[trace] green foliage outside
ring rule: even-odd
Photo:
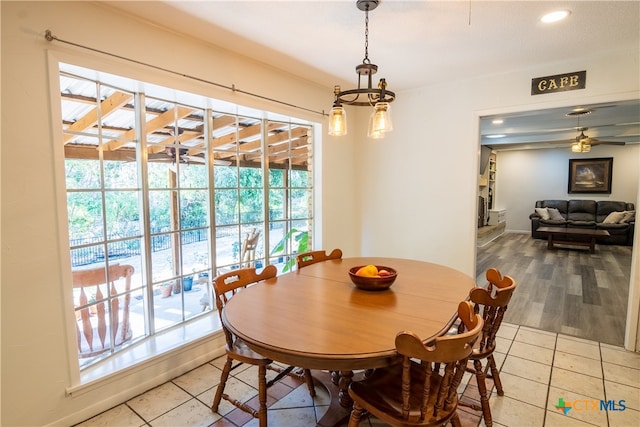
[[[103,161],[103,171],[96,160],[67,159],[65,163],[68,194],[67,200],[70,242],[77,244],[101,241],[105,232],[108,239],[136,238],[142,234],[140,198],[140,188],[136,162]],[[187,229],[204,226],[209,223],[208,182],[206,166],[178,164],[178,188],[171,188],[169,168],[177,165],[149,162],[148,169],[150,223],[152,233],[171,232],[172,228],[170,207],[173,193],[177,191],[179,195],[181,229]],[[264,222],[263,176],[262,169],[214,166],[214,197],[216,226]],[[268,173],[269,197],[269,220],[306,219],[309,215],[309,173],[305,171],[289,171],[281,169],[270,169]],[[271,255],[306,252],[309,248],[308,231],[292,227],[273,248]],[[289,259],[284,271],[291,269],[295,263],[295,259]],[[285,196],[289,195],[289,212],[285,212]],[[100,186],[101,173],[104,177],[104,194]],[[285,182],[289,183],[289,190],[285,190]],[[287,171],[290,176],[285,180]]]

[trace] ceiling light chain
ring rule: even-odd
[[[368,16],[369,8],[369,4],[366,4],[365,15],[365,56],[363,60],[363,63],[370,63],[370,61],[368,57],[368,43],[369,27],[368,29],[369,23],[369,14]]]
[[[358,75],[358,84],[356,89],[342,91],[337,84],[334,88],[334,103],[329,115],[329,135],[339,136],[347,134],[347,126],[346,111],[342,105],[366,106],[374,107],[369,122],[368,136],[372,138],[383,138],[385,133],[393,129],[391,120],[389,104],[395,99],[395,93],[388,90],[386,80],[381,78],[377,87],[373,87],[371,76],[377,72],[377,65],[372,64],[368,56],[369,17],[368,13],[378,6],[379,0],[356,0],[356,7],[365,12],[365,56],[362,63],[355,67]],[[367,86],[361,88],[361,76],[366,76]]]

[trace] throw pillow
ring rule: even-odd
[[[621,223],[629,223],[629,222],[634,220],[635,218],[635,210],[631,210],[633,211],[624,211],[624,217],[618,222]]]
[[[615,224],[617,223],[624,218],[625,214],[625,212],[621,212],[615,211],[613,212],[612,212],[604,219],[603,223],[606,224]]]
[[[556,220],[561,221],[565,219],[559,211],[558,209],[554,208],[547,208],[548,213],[550,218],[548,219],[552,220]]]
[[[550,217],[549,213],[547,208],[535,208],[535,212],[544,220],[548,220]]]

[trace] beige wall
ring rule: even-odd
[[[65,222],[65,207],[56,203],[56,191],[64,195],[61,171],[54,163],[61,160],[62,147],[52,136],[59,126],[52,114],[49,90],[49,62],[62,59],[159,84],[314,121],[324,121],[321,116],[240,95],[165,73],[43,39],[48,28],[59,38],[230,86],[315,110],[328,110],[332,101],[332,90],[215,47],[149,26],[88,2],[8,2],[2,1],[2,112],[2,208],[2,425],[44,425],[61,420],[62,425],[76,422],[107,408],[114,398],[127,399],[142,385],[151,386],[169,372],[175,372],[176,361],[188,359],[188,355],[158,362],[142,371],[65,397],[65,391],[77,376],[67,360],[75,357],[66,334],[67,313],[63,309],[69,274],[64,267],[66,234],[59,234],[59,225]],[[319,187],[326,189],[318,201],[319,215],[327,225],[317,239],[323,244],[342,247],[347,255],[358,255],[357,214],[353,199],[353,175],[332,173],[320,175]],[[350,141],[324,138],[317,155],[330,170],[349,170]],[[192,359],[211,349],[209,344],[190,349]]]
[[[107,409],[112,396],[124,396],[162,373],[166,367],[160,364],[73,396],[64,396],[74,374],[68,363],[70,351],[65,326],[68,316],[62,308],[69,273],[63,266],[66,235],[59,235],[59,225],[65,221],[63,208],[56,204],[56,195],[63,187],[55,163],[61,159],[61,148],[54,141],[49,94],[48,55],[52,58],[75,58],[110,71],[171,86],[315,121],[319,117],[265,104],[190,81],[43,40],[46,28],[61,38],[148,63],[237,87],[316,110],[328,110],[332,99],[332,90],[202,43],[146,25],[87,2],[60,3],[2,2],[2,224],[2,425],[47,425],[63,419],[66,424],[83,420],[85,406],[96,412]],[[532,109],[531,102],[544,106],[568,105],[581,99],[595,99],[638,91],[638,50],[597,58],[585,58],[566,64],[540,65],[539,69],[513,72],[505,75],[427,87],[399,94],[394,106],[394,132],[379,142],[365,139],[355,121],[350,123],[350,135],[343,139],[324,137],[317,158],[321,159],[319,213],[322,223],[322,247],[342,247],[346,255],[383,255],[414,258],[447,264],[475,276],[475,229],[478,156],[477,137],[478,115],[498,110]],[[588,89],[534,100],[528,94],[531,77],[581,69],[588,70]],[[364,112],[349,114],[367,123]]]

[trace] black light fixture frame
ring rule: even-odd
[[[372,76],[378,71],[378,66],[374,64],[369,60],[368,53],[368,12],[375,9],[379,5],[379,0],[356,0],[357,8],[365,12],[365,56],[362,63],[355,67],[358,75],[358,84],[357,89],[353,89],[341,91],[340,86],[335,85],[334,92],[335,96],[334,107],[338,107],[343,104],[347,105],[364,106],[373,106],[377,103],[381,102],[385,102],[389,103],[395,100],[395,93],[387,89],[387,84],[385,79],[381,78],[376,89],[373,87]],[[367,76],[367,88],[361,87],[362,76]]]

